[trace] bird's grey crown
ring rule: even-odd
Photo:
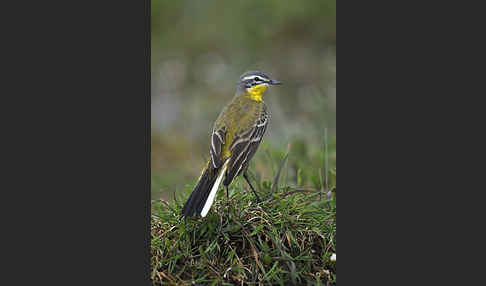
[[[263,80],[264,81],[268,81],[271,80],[267,75],[262,72],[258,71],[247,71],[240,76],[238,83],[238,90],[242,92],[245,88],[249,88],[254,85],[261,84]]]
[[[247,71],[240,76],[239,81],[240,82],[244,81],[244,79],[253,76],[259,76],[264,78],[265,79],[270,79],[267,75],[260,71]]]

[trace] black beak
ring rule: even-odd
[[[275,80],[270,80],[269,84],[270,83],[272,85],[280,85],[283,84],[279,81]]]

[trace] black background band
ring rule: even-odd
[[[38,2],[3,8],[1,12],[13,16],[2,25],[6,28],[2,41],[3,50],[2,111],[3,133],[2,162],[4,171],[2,177],[2,265],[2,285],[150,285],[150,100],[150,0],[140,1],[116,1]]]

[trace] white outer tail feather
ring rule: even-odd
[[[209,211],[209,210],[213,203],[218,189],[222,179],[227,167],[229,160],[227,160],[224,165],[219,174],[214,184],[202,210],[201,213],[201,217],[205,217]]]

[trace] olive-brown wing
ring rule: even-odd
[[[233,181],[235,177],[239,175],[248,168],[249,161],[250,161],[258,148],[263,138],[268,122],[268,115],[264,112],[258,121],[250,129],[246,130],[235,136],[235,138],[229,148],[231,152],[231,155],[223,185],[228,186]]]
[[[225,143],[226,129],[223,125],[223,127],[219,128],[218,129],[214,128],[211,136],[211,144],[210,148],[211,162],[212,166],[216,169],[221,167],[223,163],[221,151],[222,151],[222,147]]]

